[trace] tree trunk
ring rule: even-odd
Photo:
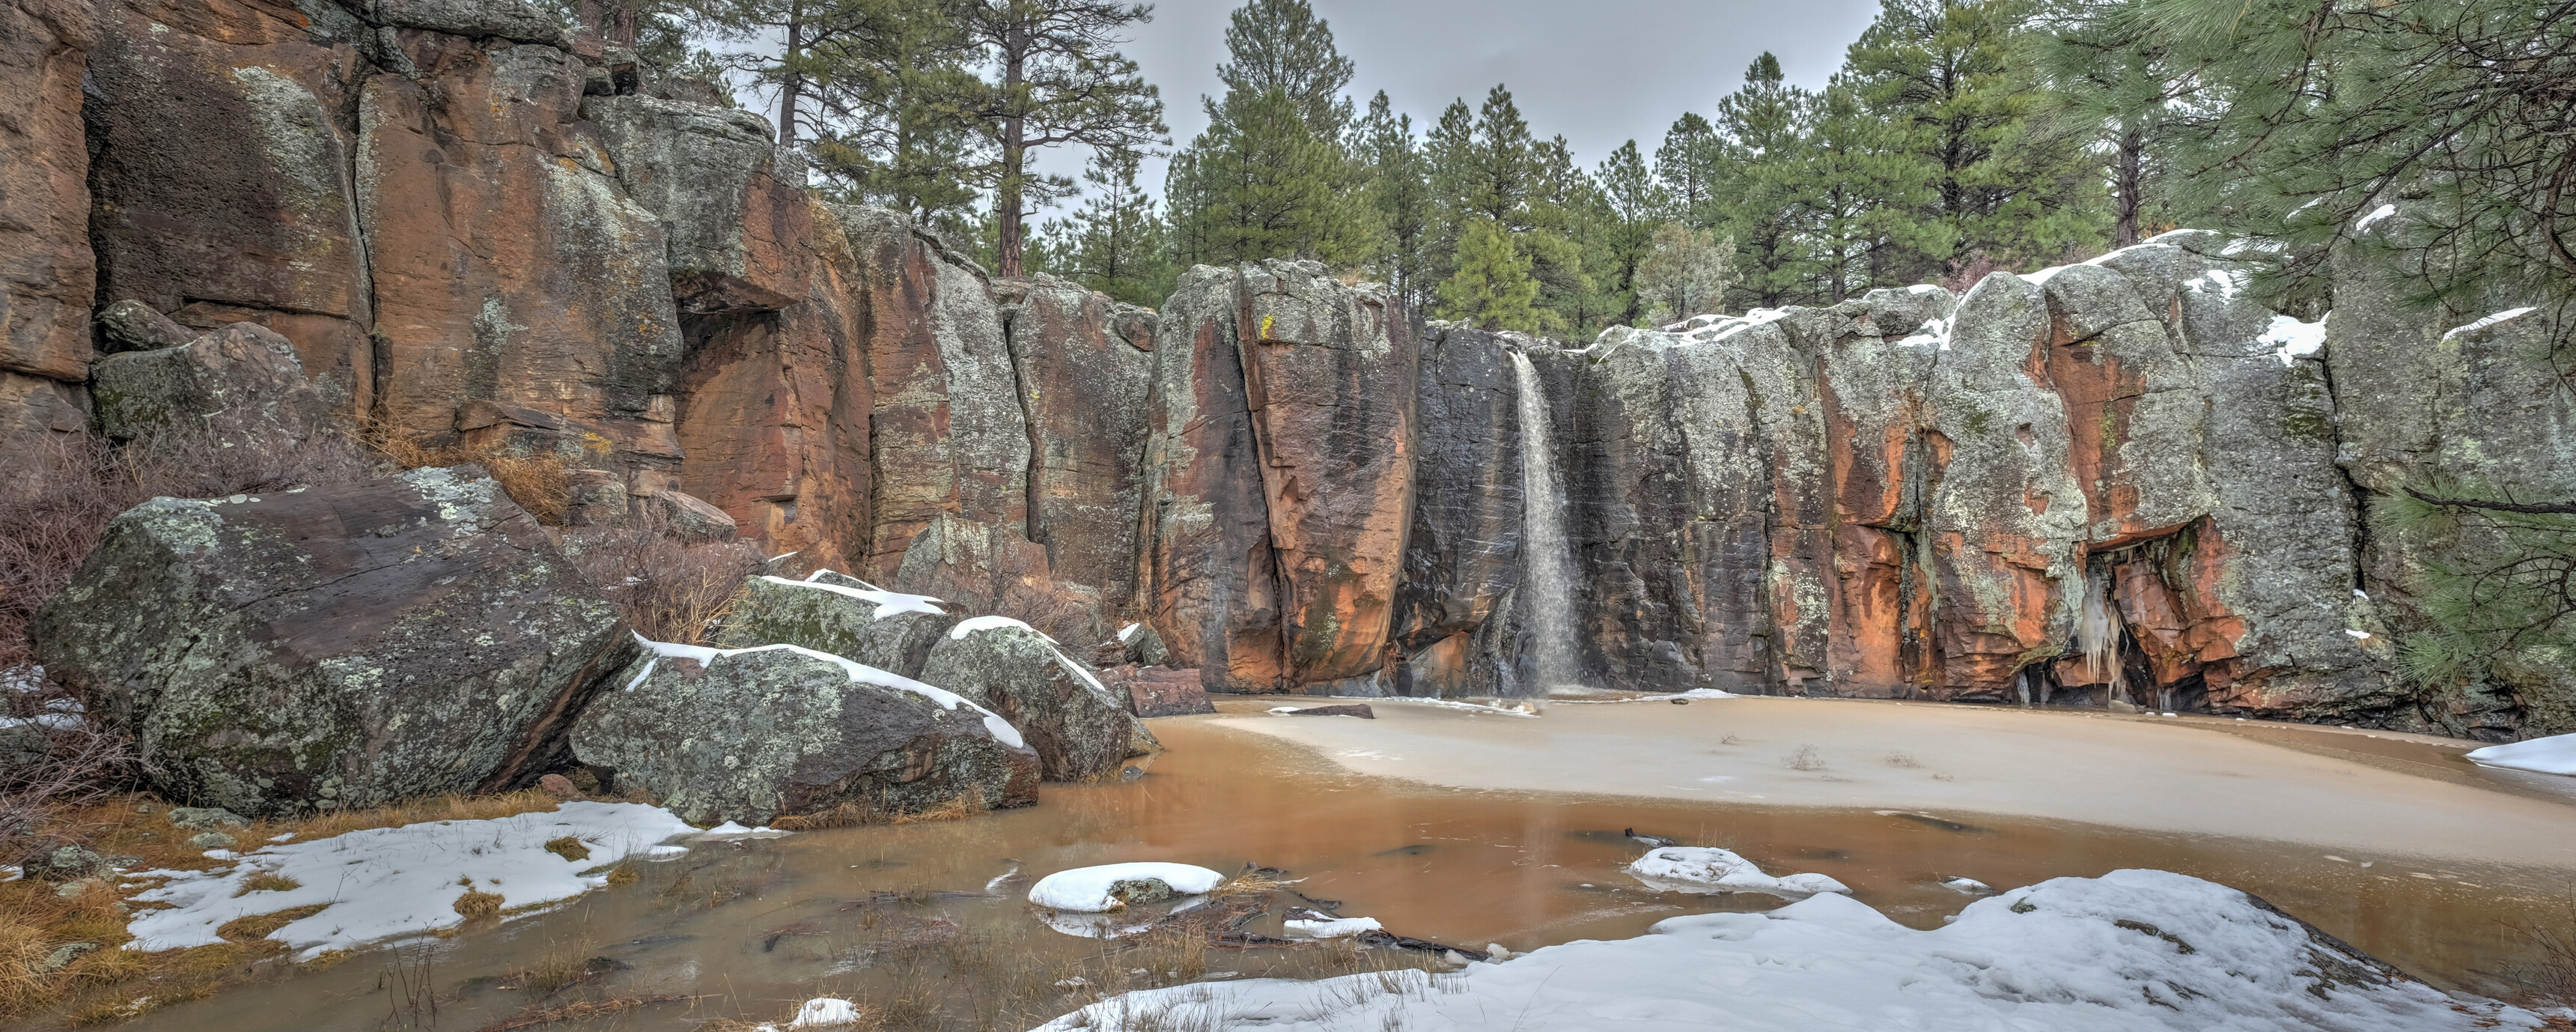
[[[785,30],[784,64],[788,67],[781,86],[779,129],[778,143],[783,147],[796,144],[798,129],[797,114],[802,83],[801,74],[796,67],[801,58],[804,44],[802,15],[803,3],[799,0],[790,5]]]
[[[2122,134],[2115,157],[2114,171],[2117,211],[2115,219],[2115,248],[2131,246],[2139,242],[2141,235],[2143,156],[2144,145],[2142,133],[2132,128]]]
[[[1022,178],[1026,159],[1024,98],[1018,92],[1025,79],[1025,63],[1029,47],[1027,27],[1013,24],[1001,32],[1005,109],[1001,147],[1001,170],[995,199],[997,218],[996,267],[998,276],[1013,277],[1022,275]]]

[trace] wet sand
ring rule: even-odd
[[[1535,720],[1374,699],[1377,720],[1270,716],[1279,698],[1225,699],[1213,723],[1297,743],[1350,772],[1456,787],[1793,807],[1872,808],[2081,822],[2135,830],[2298,843],[2360,860],[2386,856],[2576,871],[2576,796],[2551,795],[2555,785],[2488,772],[2458,757],[2476,744],[2423,736],[2237,721],[1861,700],[1750,698],[1551,705]]]

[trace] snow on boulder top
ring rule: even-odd
[[[760,580],[781,585],[825,591],[872,603],[878,607],[869,615],[872,620],[910,612],[944,615],[945,611],[939,604],[941,600],[927,596],[896,593],[873,588],[855,588],[842,585],[820,582],[815,579],[833,571],[819,570],[804,580],[793,580],[772,575],[763,575]]]
[[[487,820],[438,821],[350,832],[326,838],[269,845],[247,853],[225,855],[231,866],[210,871],[137,872],[170,880],[133,898],[138,902],[169,904],[168,908],[136,910],[129,924],[129,950],[156,951],[221,943],[218,928],[237,918],[320,904],[321,911],[286,924],[267,935],[310,958],[327,950],[356,948],[386,938],[435,932],[463,922],[453,904],[469,890],[500,894],[504,910],[557,902],[607,884],[606,869],[628,857],[672,855],[687,850],[662,843],[697,831],[667,810],[637,803],[565,802],[555,810]],[[256,889],[246,883],[253,875],[273,875],[299,884],[289,889]],[[588,855],[575,861],[545,847],[568,837]]]
[[[2466,758],[2484,765],[2548,774],[2576,776],[2576,734],[2566,734],[2485,747],[2467,753]]]
[[[975,632],[1009,627],[1027,630],[1052,643],[1053,639],[1020,620],[1002,616],[979,616],[962,621],[950,630],[951,640],[961,640]]]
[[[1027,747],[1019,731],[996,713],[957,694],[845,658],[795,645],[775,644],[732,650],[652,641],[636,634],[634,639],[656,655],[624,688],[630,692],[649,678],[662,658],[686,658],[710,668],[718,659],[750,653],[782,650],[842,666],[852,681],[920,694],[952,712],[963,705],[981,715],[985,728],[996,739],[1015,748]]]
[[[2061,878],[1969,903],[1945,928],[1913,930],[1846,896],[1822,895],[1764,913],[1715,913],[1669,918],[1634,939],[1574,941],[1517,955],[1507,964],[1473,963],[1437,983],[1419,974],[1397,992],[1376,971],[1317,982],[1269,979],[1198,983],[1113,996],[1040,1027],[1044,1032],[1138,1027],[1121,1016],[1155,1014],[1171,1028],[1263,1028],[1275,1032],[1390,1027],[1430,1029],[1620,1029],[1629,1032],[1871,1030],[2080,1030],[2084,1032],[2469,1032],[2474,1029],[2528,1030],[2543,1027],[2540,1015],[2489,1000],[2451,996],[2395,972],[2226,886],[2162,871],[2119,870],[2096,879]]]
[[[1765,874],[1752,862],[1731,851],[1717,848],[1672,846],[1654,849],[1624,869],[1658,891],[1715,892],[1760,892],[1792,899],[1822,893],[1848,893],[1852,890],[1839,881],[1822,874],[1806,873],[1775,877]]]
[[[1117,633],[1116,639],[1121,642],[1128,642],[1141,627],[1141,624],[1131,622],[1122,627]]]
[[[1125,904],[1111,893],[1118,882],[1149,879],[1162,881],[1178,894],[1193,895],[1211,891],[1226,880],[1219,872],[1193,865],[1165,862],[1130,862],[1077,868],[1052,874],[1035,883],[1028,895],[1029,902],[1043,907],[1080,912],[1102,912],[1117,909]]]

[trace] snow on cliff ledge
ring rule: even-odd
[[[2121,870],[2096,879],[2060,878],[1971,903],[1950,926],[1930,931],[1909,930],[1847,896],[1825,894],[1763,914],[1719,913],[1668,919],[1637,939],[1572,942],[1453,974],[1358,975],[1312,983],[1270,979],[1188,985],[1117,996],[1041,1026],[1043,1032],[1139,1032],[1151,1028],[1301,1030],[1402,1028],[1416,1032],[1462,1032],[1481,1029],[1778,1032],[2306,1032],[2427,1032],[2542,1028],[2540,1016],[2490,1001],[2457,999],[2387,971],[2238,891],[2160,870]]]

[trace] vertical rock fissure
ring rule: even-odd
[[[1516,350],[1510,353],[1518,383],[1522,443],[1524,510],[1521,584],[1528,586],[1532,652],[1530,670],[1536,695],[1556,687],[1579,683],[1570,611],[1575,599],[1571,560],[1563,526],[1564,497],[1553,465],[1549,416],[1543,389],[1533,364],[1524,353]]]

